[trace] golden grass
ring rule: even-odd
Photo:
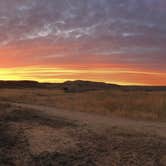
[[[166,92],[162,92],[156,91],[152,92],[140,91],[124,91],[114,90],[96,91],[81,93],[66,93],[60,90],[44,89],[1,89],[0,100],[11,101],[16,102],[36,104],[40,104],[48,106],[54,106],[58,108],[71,110],[93,112],[104,114],[113,115],[132,118],[139,119],[162,120],[166,121]]]

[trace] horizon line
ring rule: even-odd
[[[70,79],[62,82],[46,81],[34,80],[29,79],[29,80],[24,79],[16,80],[12,80],[8,79],[10,80],[0,80],[1,83],[1,81],[8,82],[23,82],[23,81],[27,82],[25,81],[30,82],[36,82],[40,84],[62,84],[69,81],[73,82],[78,81],[83,81],[87,82],[85,81],[89,82],[100,83],[110,84],[120,86],[137,86],[144,87],[142,86],[149,87],[166,87],[166,85],[158,85],[142,84],[134,84],[126,83],[122,84],[124,83],[121,84],[114,82],[98,81],[88,80],[81,79],[71,80]]]

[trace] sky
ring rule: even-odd
[[[102,81],[111,83],[124,84],[153,85],[166,85],[166,0],[0,0],[0,80],[36,80],[42,82],[63,82],[67,80],[81,80]]]

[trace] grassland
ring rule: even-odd
[[[87,112],[110,115],[130,118],[137,119],[141,119],[159,121],[166,121],[166,91],[134,91],[112,90],[92,91],[80,93],[66,93],[62,90],[44,89],[27,89],[0,89],[0,101],[8,101],[24,103],[33,104],[37,104],[47,106],[53,106],[57,108],[70,110],[71,111],[80,111]]]
[[[0,89],[0,166],[30,166],[82,166],[141,166],[166,166],[166,122],[166,91],[123,90],[117,89],[91,91],[72,93],[65,92],[64,90],[59,90],[52,88],[22,88],[16,88]]]
[[[98,120],[96,120],[94,115],[91,116],[94,127],[90,123],[85,125],[82,120],[77,119],[77,122],[75,119],[71,120],[71,118],[58,116],[54,114],[54,108],[53,112],[45,110],[31,109],[25,106],[25,107],[16,106],[12,104],[0,103],[0,165],[3,166],[77,166],[131,166],[165,166],[166,162],[166,141],[165,137],[154,136],[152,133],[144,132],[146,133],[134,131],[129,128],[120,128],[117,126],[107,126],[106,124],[98,125]],[[81,114],[88,115],[90,113],[81,113]],[[156,130],[160,130],[159,125]],[[102,119],[104,117],[98,116]],[[84,119],[86,119],[85,115]]]

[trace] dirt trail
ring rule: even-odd
[[[91,113],[71,111],[57,109],[52,107],[48,107],[44,106],[27,104],[17,103],[9,103],[12,105],[23,108],[27,108],[39,111],[41,111],[49,116],[55,116],[64,118],[69,120],[76,121],[76,122],[81,124],[85,124],[90,128],[94,130],[95,132],[99,132],[104,130],[108,130],[111,128],[117,128],[124,129],[131,132],[137,132],[143,134],[155,136],[163,138],[166,138],[166,122],[155,122],[143,121],[139,121],[128,119],[114,117],[110,117],[93,114]]]

